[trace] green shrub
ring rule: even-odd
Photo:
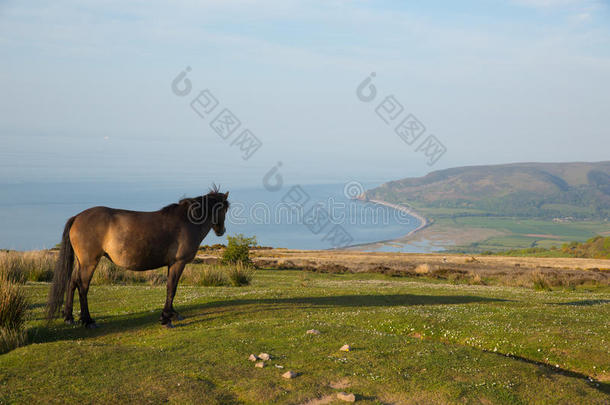
[[[221,260],[223,264],[237,264],[235,263],[252,264],[251,260],[249,256],[249,252],[252,247],[256,246],[257,242],[255,237],[245,237],[242,233],[234,236],[227,236],[228,244],[226,248],[223,252]]]

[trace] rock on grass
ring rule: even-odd
[[[340,349],[340,351],[348,352],[351,351],[351,346],[347,344],[343,345]]]
[[[258,358],[264,361],[267,361],[271,359],[271,356],[267,353],[260,353],[258,356]]]
[[[307,334],[318,335],[320,334],[320,331],[315,329],[311,329],[306,331]]]
[[[263,368],[265,367],[265,363],[261,361],[262,362],[257,362],[255,365],[256,368]]]
[[[337,394],[337,398],[340,400],[348,402],[355,402],[356,400],[355,395],[352,393],[349,394],[344,392],[340,392],[338,393]]]
[[[248,359],[250,361],[255,362],[260,359],[256,356],[257,355],[251,354],[250,355]]]
[[[298,374],[296,372],[290,371],[288,371],[283,374],[282,375],[283,378],[287,379],[291,379],[295,378]]]

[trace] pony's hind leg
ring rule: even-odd
[[[73,303],[74,293],[77,287],[77,283],[74,277],[70,280],[70,284],[68,287],[64,312],[64,321],[69,324],[74,324],[73,311]]]
[[[89,311],[87,297],[89,286],[96,267],[99,261],[99,257],[92,263],[80,266],[76,281],[79,292],[79,297],[81,312],[80,320],[83,325],[88,328],[95,328],[96,326],[95,321],[91,317]]]

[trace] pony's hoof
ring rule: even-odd
[[[174,328],[174,325],[170,322],[166,323],[164,326],[166,327],[164,328],[170,329]]]
[[[85,324],[85,327],[88,329],[94,329],[98,328],[98,325],[94,322],[89,323]]]

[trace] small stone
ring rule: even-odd
[[[250,361],[255,362],[260,359],[256,356],[257,355],[251,354],[250,355],[248,359]]]
[[[271,356],[267,353],[260,353],[258,356],[258,358],[264,361],[266,361],[270,360]]]
[[[262,362],[257,362],[255,365],[256,368],[263,368],[265,367],[265,363],[261,361]]]
[[[283,369],[284,367],[284,366],[276,364],[275,363],[275,367],[279,369]]]
[[[282,374],[282,377],[288,379],[292,379],[296,377],[297,375],[297,373],[292,371],[287,371],[286,373]]]
[[[355,402],[356,400],[355,395],[352,393],[349,394],[344,392],[340,392],[338,393],[337,394],[337,398],[340,400],[348,402]]]
[[[347,344],[343,345],[340,349],[340,351],[348,352],[351,351],[351,346]]]
[[[306,331],[307,334],[318,335],[320,334],[320,331],[315,329],[311,329]]]

